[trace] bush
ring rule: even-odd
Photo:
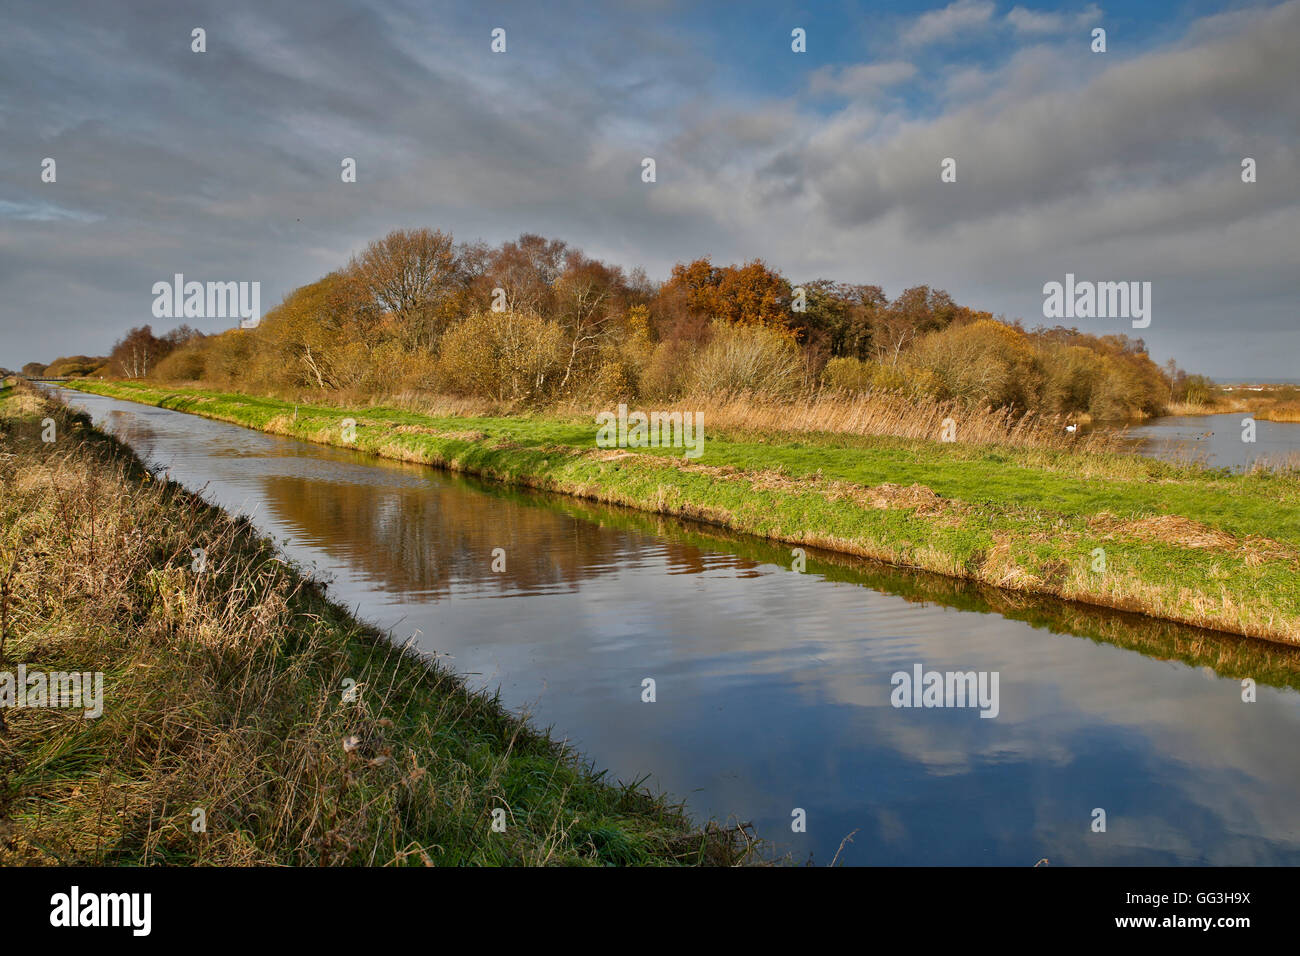
[[[255,342],[252,335],[244,330],[232,329],[211,337],[206,343],[205,378],[213,384],[226,389],[250,386],[248,371],[254,355]]]
[[[57,358],[47,367],[44,374],[50,377],[87,377],[92,375],[101,376],[106,373],[107,357],[90,357],[82,355],[73,356]]]
[[[1189,404],[1201,406],[1208,404],[1213,396],[1214,385],[1211,380],[1202,375],[1188,375],[1180,385],[1181,400]]]
[[[1107,375],[1107,361],[1103,354],[1082,346],[1068,346],[1063,348],[1050,348],[1044,351],[1041,361],[1045,369],[1044,404],[1047,411],[1066,416],[1095,411],[1095,404],[1100,396],[1099,387]]]
[[[997,408],[1011,405],[1023,409],[1038,407],[1043,377],[1041,367],[1026,335],[1020,330],[991,319],[985,319],[935,332],[921,340],[908,356],[911,361],[931,371],[948,394],[969,404]]]
[[[636,399],[639,394],[637,371],[634,365],[622,358],[613,358],[602,363],[595,372],[590,388],[590,397],[597,402],[605,402]]]
[[[408,350],[401,342],[390,340],[382,343],[360,359],[362,366],[359,388],[368,395],[380,395],[409,390],[426,391],[433,390],[437,381],[436,355],[424,349]]]
[[[698,348],[686,339],[674,337],[660,342],[650,354],[639,377],[639,392],[642,397],[665,400],[672,400],[681,396],[690,384],[692,372],[691,361]]]
[[[552,393],[563,375],[563,329],[556,323],[528,314],[480,312],[472,315],[448,331],[442,340],[437,372],[443,387],[453,394],[480,396],[502,401],[539,402]]]
[[[830,358],[822,373],[822,384],[830,390],[846,392],[857,392],[866,391],[872,388],[873,367],[870,363],[851,357]]]
[[[157,363],[150,373],[150,378],[166,382],[195,382],[206,378],[206,358],[202,340],[177,349]]]
[[[719,322],[714,325],[712,339],[699,355],[692,368],[691,386],[701,394],[732,397],[744,394],[759,394],[777,397],[789,397],[800,389],[804,368],[799,350],[790,334],[760,326],[734,326]]]

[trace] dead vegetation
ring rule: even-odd
[[[704,396],[683,399],[675,404],[681,408],[704,411],[706,427],[730,431],[779,433],[817,433],[892,437],[940,441],[945,431],[945,421],[950,420],[955,440],[962,443],[1065,450],[1073,448],[1092,451],[1115,450],[1113,432],[1066,433],[1064,421],[1006,409],[982,409],[951,402],[941,402],[890,392],[868,392],[850,396],[823,392],[812,397],[791,401],[775,401],[757,396],[744,396],[722,401]]]

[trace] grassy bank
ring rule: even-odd
[[[1044,594],[1290,644],[1300,644],[1300,488],[1295,473],[1234,474],[1113,453],[936,442],[916,439],[750,430],[707,431],[703,458],[687,462],[679,449],[597,449],[592,421],[544,417],[437,417],[384,407],[348,408],[296,405],[275,399],[129,383],[84,382],[76,387],[327,444],[345,445],[344,419],[356,420],[354,447],[386,457],[431,464],[538,488],[694,519],[792,544],[806,544],[1020,591]]]
[[[22,386],[0,390],[0,672],[102,672],[103,714],[87,720],[80,709],[37,707],[0,709],[0,864],[728,864],[740,861],[745,835],[711,826],[701,831],[677,808],[635,786],[615,785],[565,748],[444,670],[353,619],[292,567],[243,520],[234,519],[174,484],[154,480],[131,453],[78,417]],[[54,420],[54,442],[44,442],[46,417]]]

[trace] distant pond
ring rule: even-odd
[[[1300,455],[1300,423],[1255,420],[1254,443],[1243,440],[1246,430],[1244,420],[1253,417],[1245,412],[1201,416],[1167,416],[1127,429],[1127,438],[1138,453],[1163,460],[1176,461],[1195,461],[1214,467],[1226,467],[1238,470],[1248,468],[1257,461],[1279,462],[1293,455]]]

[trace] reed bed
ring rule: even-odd
[[[1011,410],[970,407],[957,402],[937,402],[892,392],[868,392],[853,396],[823,392],[795,402],[776,402],[751,395],[722,400],[709,396],[692,396],[673,404],[677,407],[704,410],[708,424],[719,429],[783,434],[812,433],[878,436],[943,441],[946,420],[951,420],[954,439],[959,443],[1057,450],[1115,451],[1119,445],[1115,432],[1079,430],[1068,433],[1065,420]]]
[[[1255,413],[1255,417],[1262,420],[1293,423],[1300,422],[1300,401],[1290,403],[1280,403],[1262,408]]]

